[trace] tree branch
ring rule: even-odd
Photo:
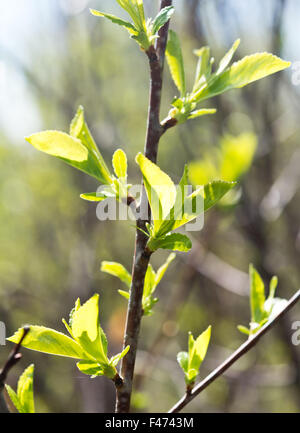
[[[30,329],[29,327],[24,327],[23,330],[23,334],[18,344],[15,345],[15,347],[9,356],[3,368],[0,373],[0,413],[9,413],[9,411],[6,405],[2,392],[4,388],[8,373],[15,365],[21,359],[22,355],[20,352],[21,345],[24,339],[28,333]]]
[[[142,300],[145,276],[150,259],[152,253],[147,248],[147,236],[141,231],[145,231],[147,220],[137,219],[137,226],[134,257],[132,275],[132,282],[128,306],[124,340],[124,348],[130,344],[130,350],[126,356],[122,359],[121,373],[123,380],[123,385],[116,389],[117,394],[116,409],[116,413],[128,413],[130,410],[130,403],[137,348],[142,315]],[[150,69],[150,95],[147,128],[145,148],[144,153],[152,162],[156,163],[157,159],[158,146],[160,138],[163,132],[163,128],[160,123],[160,116],[161,96],[163,81],[163,71],[166,45],[167,43],[169,22],[159,31],[159,38],[155,47],[151,46],[147,52]],[[148,205],[147,197],[144,189],[141,199],[141,206]],[[161,0],[160,8],[172,5],[172,0]]]
[[[287,305],[272,321],[266,323],[254,336],[250,338],[243,344],[226,360],[209,375],[200,383],[194,388],[190,394],[187,394],[183,397],[170,409],[169,413],[178,413],[194,399],[198,395],[212,383],[220,376],[238,360],[244,355],[253,347],[254,347],[262,336],[266,333],[278,322],[280,318],[294,306],[300,298],[300,291],[299,289],[289,301]]]

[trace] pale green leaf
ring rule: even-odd
[[[176,255],[175,253],[171,253],[168,258],[166,262],[160,267],[156,273],[155,282],[155,286],[156,288],[162,279],[169,266],[173,261],[176,257]]]
[[[161,225],[161,221],[166,217],[175,203],[176,195],[176,189],[174,184],[170,177],[165,173],[155,164],[139,152],[136,158],[136,161],[140,167],[143,177],[146,190],[152,213],[154,226],[154,230]]]
[[[183,351],[184,352],[179,352],[177,355],[177,360],[180,366],[185,373],[189,372],[188,371],[188,367],[189,357],[187,352]]]
[[[264,284],[259,274],[253,266],[254,265],[250,265],[249,269],[250,279],[250,295],[251,317],[251,322],[255,323],[259,323],[266,318],[266,314],[264,306],[265,302],[265,291]]]
[[[131,299],[130,298],[130,293],[122,290],[118,290],[118,293],[122,296],[127,300]]]
[[[240,332],[244,334],[249,336],[250,334],[250,330],[246,327],[242,325],[238,325],[237,327]]]
[[[115,24],[119,25],[125,28],[129,31],[130,34],[136,34],[137,32],[136,28],[129,22],[128,22],[113,15],[106,13],[101,12],[94,9],[90,9],[90,11],[94,16],[107,18],[108,19]]]
[[[98,193],[94,192],[96,193],[84,193],[80,195],[80,199],[81,198],[84,200],[91,202],[100,202],[105,200],[108,198],[107,195],[106,195],[102,193]]]
[[[10,386],[6,384],[5,387],[8,394],[11,400],[15,407],[18,411],[20,413],[24,413],[23,408],[16,393]]]
[[[77,342],[65,335],[52,329],[39,326],[30,325],[30,332],[26,336],[22,343],[22,346],[29,349],[49,354],[78,359],[86,359],[87,355]],[[13,336],[7,339],[10,341],[17,344],[20,340],[23,334],[23,328],[20,328]]]
[[[190,250],[192,247],[192,243],[190,239],[186,236],[179,233],[175,233],[164,237],[165,238],[151,239],[147,244],[150,250],[154,251],[160,248],[162,249],[166,249],[176,251],[186,252]]]
[[[152,294],[155,289],[155,286],[156,274],[151,264],[149,264],[146,272],[144,283],[143,298],[146,298]]]
[[[126,155],[124,151],[120,149],[119,149],[114,153],[112,161],[115,173],[118,178],[122,179],[126,179],[127,177],[127,159]]]
[[[101,271],[109,274],[114,276],[118,278],[127,285],[129,289],[131,285],[131,280],[132,278],[130,274],[123,265],[120,264],[116,262],[113,262],[103,261],[101,265]]]
[[[176,85],[182,96],[184,96],[186,92],[185,76],[184,65],[181,47],[179,37],[174,31],[170,30],[169,35],[169,40],[167,46],[166,52],[166,56],[170,70],[173,80]]]
[[[75,138],[78,138],[91,154],[97,161],[100,171],[100,175],[99,179],[101,183],[109,185],[112,181],[112,177],[108,168],[101,153],[100,152],[85,120],[84,110],[82,106],[79,106],[75,116],[72,121],[70,127],[70,135]]]
[[[240,44],[240,39],[237,39],[234,43],[232,47],[230,49],[225,55],[222,59],[219,64],[219,66],[216,72],[216,75],[219,75],[225,71],[225,70],[229,65],[236,51]]]
[[[23,410],[23,413],[35,413],[34,397],[33,390],[34,365],[32,363],[23,373],[20,377],[18,383],[17,394],[18,398]]]
[[[215,109],[200,109],[191,112],[188,117],[189,120],[197,118],[204,115],[215,114],[217,110]]]
[[[89,361],[83,360],[85,361],[81,361],[76,364],[78,369],[83,373],[87,375],[94,376],[103,376],[104,374],[103,369],[100,364],[93,361]]]
[[[119,363],[122,358],[124,358],[129,351],[130,350],[130,346],[127,346],[122,352],[116,355],[110,359],[110,364],[114,367],[116,367],[118,363]]]
[[[89,149],[84,146],[80,140],[65,133],[57,131],[46,131],[34,134],[26,138],[27,141],[37,149],[47,154],[57,157],[70,165],[80,170],[102,182],[106,182],[102,173],[102,168],[97,158]]]
[[[77,342],[82,346],[84,350],[98,361],[104,364],[108,362],[107,355],[106,338],[103,342],[103,332],[100,327],[99,320],[99,295],[97,293],[91,298],[76,311],[73,313],[72,324],[72,333]]]
[[[173,14],[175,9],[174,6],[168,6],[160,10],[160,11],[153,21],[152,29],[152,33],[155,34],[160,30],[160,28],[164,26],[170,19]]]
[[[206,84],[210,76],[212,67],[212,63],[210,60],[210,48],[206,46],[194,51],[194,54],[199,57],[198,61],[196,71],[195,81],[192,93],[196,93],[202,86]]]
[[[213,80],[208,85],[196,98],[197,102],[215,96],[231,89],[243,87],[253,82],[284,69],[290,66],[290,62],[287,62],[269,53],[259,53],[244,57],[241,61],[239,61],[234,63],[231,67],[219,75]]]

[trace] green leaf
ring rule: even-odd
[[[156,274],[151,264],[149,264],[146,272],[144,283],[143,297],[144,299],[148,297],[152,294],[155,289],[155,284]]]
[[[198,50],[195,50],[194,53],[199,59],[197,64],[195,80],[194,86],[192,92],[192,94],[196,93],[207,81],[211,73],[212,65],[210,61],[210,48],[206,46]]]
[[[194,340],[192,334],[190,334],[190,340],[193,340],[190,344],[191,350],[189,350],[189,370],[192,369],[198,371],[206,355],[210,340],[211,336],[211,326],[210,326],[195,340]]]
[[[100,181],[107,184],[107,180],[103,177],[102,168],[98,160],[92,152],[82,144],[81,140],[80,140],[65,133],[57,131],[46,131],[34,134],[25,139],[38,150],[50,155],[57,157],[70,165],[86,173]]]
[[[251,322],[255,323],[259,323],[266,318],[266,313],[264,307],[265,301],[265,297],[264,284],[259,274],[253,266],[254,265],[250,265],[249,269],[250,279],[250,294],[251,316]]]
[[[97,161],[101,173],[101,177],[100,181],[104,184],[110,185],[112,181],[112,177],[108,168],[100,151],[95,142],[87,124],[85,120],[84,110],[82,106],[79,106],[76,114],[71,123],[70,128],[70,134],[71,136],[79,139]]]
[[[23,341],[22,346],[28,349],[50,354],[78,359],[86,359],[87,355],[77,342],[65,335],[52,329],[39,326],[30,325],[30,331]],[[13,336],[7,339],[10,341],[17,344],[20,340],[23,334],[23,328],[20,328]]]
[[[94,9],[90,9],[90,11],[94,16],[99,17],[103,17],[108,19],[115,24],[119,25],[125,28],[129,31],[130,34],[136,34],[137,32],[136,28],[130,23],[115,16],[107,13],[100,12]]]
[[[85,361],[81,361],[76,364],[78,369],[83,373],[87,375],[94,376],[103,376],[104,374],[103,369],[100,364],[93,361],[89,361],[83,360]]]
[[[215,114],[217,110],[215,109],[200,109],[191,112],[188,117],[189,120],[197,118],[201,116],[211,114]]]
[[[119,149],[114,153],[112,161],[115,173],[118,178],[122,179],[126,179],[127,177],[127,159],[126,155],[124,151],[120,149]]]
[[[167,59],[169,67],[173,80],[176,85],[182,96],[184,96],[186,92],[185,76],[184,65],[180,41],[177,34],[174,31],[170,30],[169,35],[169,40],[167,45],[166,54]]]
[[[176,254],[175,253],[171,253],[168,258],[166,262],[159,268],[156,274],[155,281],[155,286],[156,288],[162,279],[169,266],[174,260],[176,258]]]
[[[107,352],[107,342],[104,334],[99,324],[99,295],[97,293],[91,298],[76,311],[73,313],[72,324],[72,334],[77,342],[78,342],[85,351],[101,363],[106,364],[108,363]]]
[[[94,192],[96,193],[84,193],[80,195],[80,199],[81,198],[84,200],[91,202],[99,202],[103,201],[108,198],[107,195],[106,195],[102,193],[98,193]]]
[[[242,325],[238,325],[237,327],[240,332],[249,336],[250,334],[250,330],[246,327]]]
[[[18,383],[17,394],[20,404],[22,407],[22,413],[35,413],[34,397],[33,390],[33,384],[34,366],[32,363],[23,373],[20,377]]]
[[[166,7],[161,10],[160,11],[153,21],[152,28],[152,33],[155,34],[159,31],[161,27],[162,27],[169,21],[175,10],[174,6],[170,6]]]
[[[139,30],[144,29],[145,27],[145,17],[144,12],[143,1],[141,0],[117,0],[117,1],[122,8],[130,15],[134,23]]]
[[[109,274],[114,276],[118,278],[127,285],[129,289],[131,285],[131,280],[132,278],[130,274],[123,265],[119,264],[120,263],[113,262],[103,261],[101,265],[101,271]]]
[[[180,366],[185,373],[189,372],[188,371],[189,356],[187,352],[183,351],[184,352],[179,352],[177,356],[177,360]]]
[[[150,239],[150,240],[147,245],[150,250],[154,251],[160,248],[165,249],[176,251],[186,252],[190,250],[192,247],[192,243],[190,239],[186,236],[179,233],[175,233],[164,237],[165,238],[156,238]]]
[[[118,363],[119,363],[122,358],[124,358],[129,351],[130,350],[130,346],[127,346],[122,352],[116,355],[110,359],[110,364],[114,367],[116,367]]]
[[[176,196],[176,189],[174,184],[170,177],[165,173],[155,164],[139,152],[136,158],[136,161],[140,167],[143,177],[146,190],[152,213],[154,226],[154,230],[160,226],[162,221],[168,214],[175,202]]]
[[[12,402],[18,411],[20,413],[24,413],[23,410],[22,406],[20,402],[16,393],[9,385],[5,384],[6,391],[7,391],[10,398]]]
[[[118,293],[122,296],[127,300],[131,299],[130,298],[130,293],[122,290],[118,290]]]
[[[207,99],[235,88],[241,88],[253,82],[284,69],[290,66],[290,62],[287,62],[269,53],[259,53],[244,57],[241,61],[239,61],[234,63],[231,67],[216,77],[196,98],[197,102]]]
[[[236,186],[236,182],[214,181],[204,186],[204,211],[206,211],[216,204],[226,193]]]
[[[230,49],[225,55],[222,59],[219,64],[219,66],[216,72],[216,75],[219,75],[225,71],[225,70],[229,65],[236,51],[240,44],[240,39],[237,39],[234,43],[232,47]]]

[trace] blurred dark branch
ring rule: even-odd
[[[22,356],[21,352],[20,354],[20,349],[23,341],[26,336],[30,330],[30,328],[28,327],[24,327],[23,330],[23,334],[19,342],[15,347],[9,356],[3,368],[0,373],[0,413],[9,413],[9,411],[4,400],[2,392],[3,391],[8,374],[13,367],[19,362]]]
[[[136,357],[142,314],[142,300],[145,276],[151,256],[151,252],[147,248],[148,237],[142,232],[146,229],[146,221],[140,218],[137,221],[137,226],[134,258],[132,274],[132,281],[125,328],[124,348],[129,345],[131,349],[122,361],[121,374],[124,381],[122,386],[117,387],[117,392],[116,413],[128,413],[130,410],[130,403],[132,390],[132,386]],[[157,160],[158,147],[159,141],[163,131],[160,122],[161,95],[162,91],[164,59],[168,35],[169,23],[162,27],[159,33],[159,38],[155,47],[151,46],[147,52],[150,70],[150,95],[147,127],[145,149],[145,156],[155,163]],[[141,199],[141,206],[148,205],[147,197],[144,189]],[[161,0],[160,5],[161,9],[172,4],[172,0]]]
[[[205,389],[225,372],[229,368],[244,355],[257,344],[261,337],[265,334],[280,320],[282,316],[290,310],[297,302],[300,298],[300,289],[289,301],[286,307],[271,321],[265,324],[254,336],[250,338],[226,360],[218,367],[208,376],[200,383],[194,388],[190,394],[187,394],[172,407],[169,413],[178,413],[184,408],[197,396]]]

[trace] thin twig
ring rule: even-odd
[[[9,356],[3,368],[0,373],[0,413],[8,413],[9,411],[6,405],[2,394],[9,371],[15,366],[17,362],[21,359],[22,355],[20,351],[21,346],[24,339],[28,333],[30,329],[29,327],[24,327],[23,330],[23,334],[18,344],[16,344],[13,350]]]
[[[134,257],[132,275],[132,281],[128,306],[124,340],[124,348],[129,344],[130,350],[126,356],[122,359],[121,374],[124,384],[116,389],[117,396],[116,407],[116,413],[128,413],[130,409],[130,403],[137,348],[141,321],[142,317],[142,300],[145,276],[150,259],[152,253],[147,248],[148,237],[144,234],[147,220],[137,219],[137,226]],[[168,23],[160,30],[158,40],[155,47],[151,46],[147,52],[150,69],[150,95],[145,150],[145,156],[155,163],[157,162],[158,143],[163,132],[163,128],[160,123],[160,116],[161,96],[163,80],[163,72],[165,52],[168,35]],[[161,8],[172,5],[172,0],[161,0]],[[147,197],[144,190],[141,199],[141,206],[148,203]]]
[[[226,360],[209,375],[200,383],[194,388],[190,395],[186,395],[179,400],[172,408],[168,413],[178,413],[186,406],[197,396],[229,368],[252,348],[256,345],[260,338],[272,328],[286,312],[290,310],[297,302],[300,298],[300,289],[295,294],[289,301],[285,308],[271,321],[266,323],[257,333],[243,344]]]

